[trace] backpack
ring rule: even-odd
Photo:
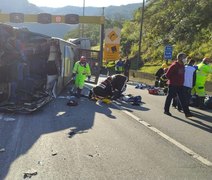
[[[190,99],[189,106],[194,107],[198,107],[199,105],[199,97],[196,95],[192,95],[192,97]]]
[[[134,96],[133,99],[132,105],[134,105],[139,106],[141,102],[141,98],[142,100],[141,96]]]
[[[158,95],[159,89],[158,87],[152,87],[148,89],[149,94],[156,95]]]
[[[205,100],[204,104],[206,108],[211,109],[212,109],[212,96],[207,96],[205,99]]]

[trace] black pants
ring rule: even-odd
[[[129,70],[125,70],[124,73],[124,74],[128,79],[129,81]]]
[[[105,91],[106,90],[98,86],[97,86],[93,88],[93,92],[95,96],[99,96],[103,98],[106,97],[110,96],[110,94],[109,94]]]
[[[165,112],[169,112],[169,110],[171,103],[172,99],[178,95],[180,103],[181,103],[182,107],[183,110],[185,114],[189,114],[190,112],[190,111],[186,102],[186,98],[184,93],[183,88],[182,86],[173,86],[169,85],[168,94],[166,98],[164,109]]]
[[[189,106],[191,97],[191,91],[192,89],[188,87],[183,86],[183,92],[185,99],[186,105]]]
[[[174,97],[172,102],[172,106],[176,108],[180,111],[182,110],[182,106],[178,96],[176,93],[176,97]]]

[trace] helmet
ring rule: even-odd
[[[168,66],[166,63],[165,63],[163,63],[161,67],[164,69],[169,67]]]
[[[181,52],[177,54],[177,60],[184,60],[182,59],[186,58],[186,54],[182,52]]]

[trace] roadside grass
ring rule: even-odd
[[[96,46],[92,46],[91,48],[92,50],[96,50],[99,51],[100,50],[100,46],[98,45]]]
[[[152,74],[155,74],[157,71],[161,66],[159,65],[149,66],[151,65],[145,65],[140,69],[140,73],[141,72]]]

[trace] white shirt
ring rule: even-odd
[[[193,87],[193,76],[196,69],[195,68],[195,67],[187,65],[185,67],[184,82],[183,86],[191,88]]]

